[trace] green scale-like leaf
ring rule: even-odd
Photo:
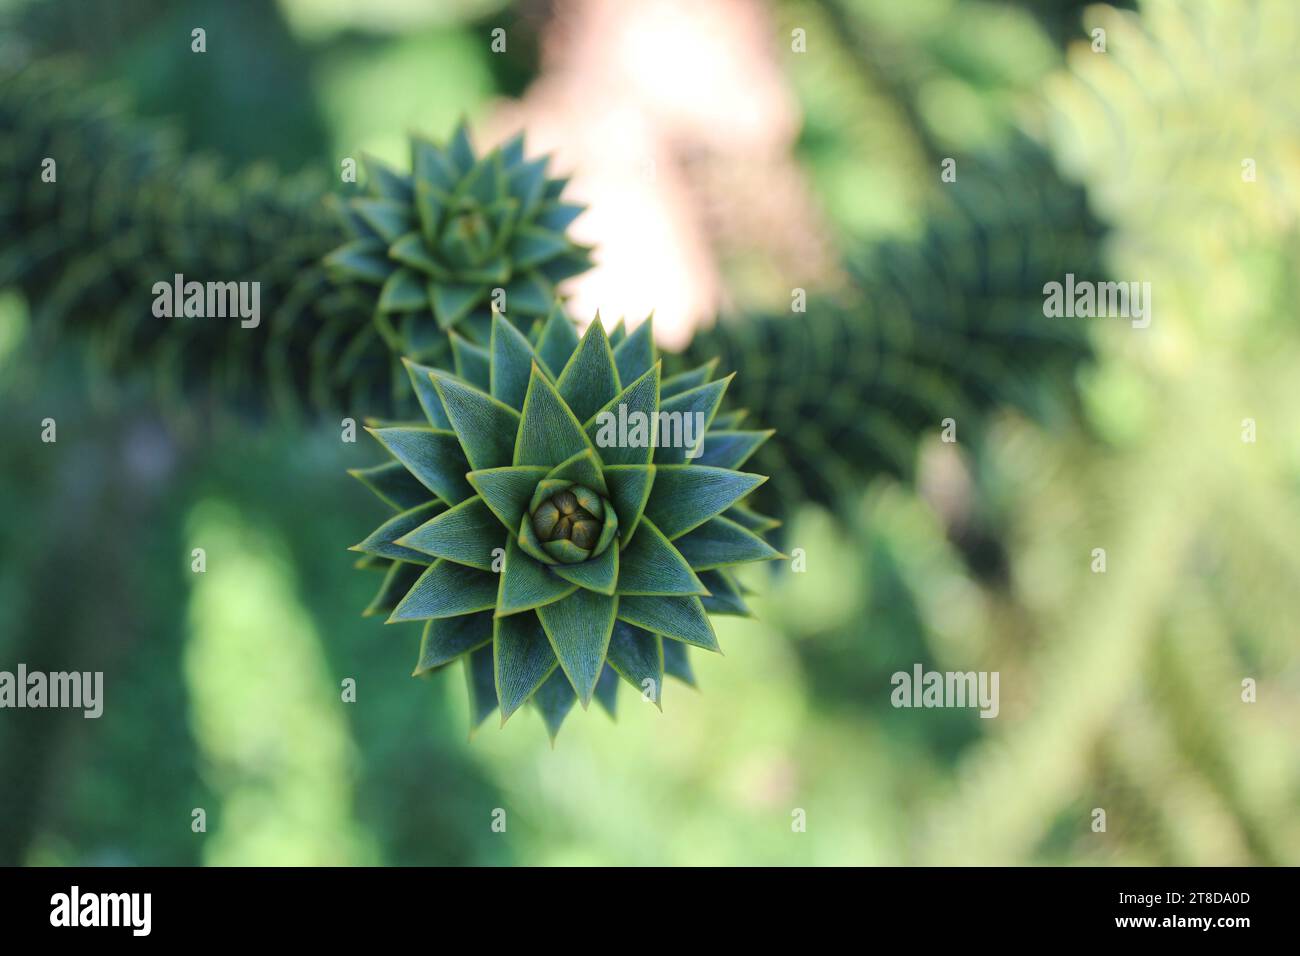
[[[620,380],[625,383],[634,381],[646,373],[656,362],[652,333],[652,321],[648,319],[615,345],[614,354]]]
[[[580,563],[567,565],[563,564],[552,565],[549,570],[558,577],[585,589],[604,595],[613,595],[620,578],[620,553],[618,547],[607,547],[599,554]]]
[[[688,648],[685,644],[675,641],[660,641],[663,653],[664,672],[679,679],[690,686],[696,686],[695,676],[691,667]]]
[[[729,469],[738,469],[775,433],[771,430],[757,431],[723,430],[712,428],[706,434],[704,445],[700,455],[693,459],[693,464],[714,466]]]
[[[547,564],[532,557],[523,550],[516,539],[511,539],[507,545],[496,608],[496,613],[501,616],[514,614],[548,604],[567,596],[577,589],[578,585],[550,572]]]
[[[426,501],[425,503],[392,517],[352,549],[357,551],[390,559],[426,564],[431,560],[427,555],[397,542],[407,534],[446,508],[440,501]]]
[[[584,708],[588,706],[606,656],[619,599],[580,588],[569,596],[539,608],[537,614],[559,662]]]
[[[492,328],[490,348],[490,390],[492,395],[513,409],[522,409],[535,357],[532,349],[526,338],[511,324],[494,312],[492,320]]]
[[[348,472],[363,482],[382,500],[391,507],[400,510],[407,510],[428,501],[429,491],[400,461],[392,461],[384,464],[364,469],[353,469]]]
[[[434,373],[434,385],[471,468],[477,470],[500,467],[511,463],[520,416],[516,411],[497,399],[444,373]]]
[[[575,694],[564,673],[557,670],[548,677],[537,690],[532,698],[543,718],[550,739],[553,745],[563,722],[575,703]]]
[[[489,644],[493,636],[493,619],[490,611],[447,618],[435,619],[427,622],[424,629],[418,662],[414,672],[416,676],[445,665],[470,652]]]
[[[494,608],[496,603],[497,576],[439,558],[421,576],[411,590],[390,616],[389,622],[424,620],[469,614]]]
[[[368,194],[342,205],[342,222],[350,240],[324,258],[325,267],[339,288],[363,290],[376,326],[393,349],[408,355],[435,355],[437,338],[458,331],[472,346],[487,348],[491,334],[489,319],[495,305],[521,329],[553,308],[557,283],[590,267],[588,250],[569,239],[566,232],[584,208],[560,199],[566,181],[547,177],[547,161],[524,159],[522,137],[479,157],[463,123],[444,147],[422,137],[411,137],[409,175],[370,157],[364,157]],[[459,366],[456,373],[473,384],[481,383]]]
[[[706,432],[721,402],[728,385],[735,373],[725,378],[695,387],[661,401],[660,410],[674,416],[681,416],[675,420],[682,422],[682,438],[685,438],[685,422],[689,420],[693,428],[696,422],[702,423],[701,433],[695,436],[697,442]],[[679,437],[660,434],[654,457],[655,464],[680,464],[686,462],[688,449],[683,442],[669,440]]]
[[[673,546],[665,535],[647,518],[643,518],[640,532],[625,550],[617,584],[617,592],[621,595],[705,595],[707,589],[685,559]]]
[[[720,516],[711,519],[698,528],[675,540],[674,544],[694,569],[698,571],[746,562],[777,559],[783,556],[757,535],[730,519]]]
[[[621,620],[663,636],[714,651],[720,650],[712,627],[698,597],[629,597],[620,598],[618,615]]]
[[[400,547],[486,571],[493,571],[494,552],[505,547],[507,534],[496,517],[480,497],[476,496],[458,504],[406,533],[396,542]]]
[[[581,424],[555,388],[534,364],[525,401],[512,464],[554,466],[583,451],[591,448]]]
[[[494,653],[494,642],[478,648],[465,656],[467,685],[470,709],[470,720],[471,730],[477,728],[498,706],[498,693],[495,680]]]
[[[550,312],[541,330],[535,349],[537,357],[543,366],[553,377],[557,377],[577,347],[579,340],[574,326],[557,304]]]
[[[634,626],[622,620],[615,623],[608,651],[608,662],[618,675],[635,687],[638,693],[650,698],[662,711],[662,688],[664,668],[663,643],[659,635]]]
[[[655,482],[645,508],[645,516],[656,524],[669,539],[675,539],[724,511],[763,482],[763,476],[692,464],[688,465],[661,465],[656,468]]]
[[[393,561],[387,570],[379,591],[371,602],[363,612],[363,616],[389,615],[399,602],[415,583],[426,567],[423,563],[417,563],[401,561]]]
[[[433,377],[436,373],[435,369],[404,358],[403,362],[413,386],[420,405],[431,425],[442,430],[451,430],[452,426],[441,399],[436,390]]]
[[[454,432],[431,428],[385,427],[368,430],[423,484],[444,501],[454,504],[472,496],[473,490],[466,478],[468,463]]]
[[[660,366],[656,364],[612,398],[586,421],[584,431],[607,465],[648,464],[653,457],[659,399]],[[644,422],[639,434],[635,424],[639,421]],[[627,432],[623,435],[619,434],[621,429]]]
[[[620,538],[623,549],[629,546],[643,514],[655,480],[656,470],[655,465],[618,465],[604,468],[602,474],[610,493],[610,501],[619,518]]]
[[[493,644],[496,686],[504,723],[537,689],[559,664],[537,615],[531,612],[495,619]]]
[[[615,365],[615,359],[598,314],[565,366],[558,380],[559,394],[570,409],[578,422],[586,421],[620,392],[619,375]]]
[[[550,469],[539,466],[509,466],[468,473],[467,479],[508,531],[513,533],[518,530],[530,500],[539,482],[545,478]]]
[[[745,603],[739,588],[733,578],[722,570],[706,570],[699,573],[699,579],[709,591],[708,596],[702,597],[702,604],[707,612],[715,614],[733,615],[749,617],[753,616],[752,612]]]

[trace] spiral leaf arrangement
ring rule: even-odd
[[[739,469],[771,432],[736,430],[717,412],[731,378],[712,379],[713,363],[664,379],[648,320],[628,335],[620,325],[609,337],[597,319],[581,338],[558,306],[526,336],[499,315],[492,315],[487,347],[462,346],[454,373],[406,362],[428,424],[372,428],[392,460],[356,473],[395,513],[355,548],[388,571],[369,613],[388,613],[390,622],[424,621],[417,676],[464,660],[474,727],[499,706],[503,721],[531,700],[540,710],[553,739],[575,700],[585,708],[594,697],[613,715],[618,677],[659,705],[665,673],[693,684],[688,648],[720,649],[708,613],[748,615],[734,567],[780,556],[761,536],[774,523],[746,506],[745,498],[766,479]],[[667,442],[656,423],[682,420],[693,415],[707,430],[688,448]],[[614,427],[619,421],[651,423],[642,436]]]
[[[549,312],[557,283],[590,267],[588,250],[567,238],[566,229],[585,207],[560,200],[567,180],[547,178],[548,158],[526,159],[522,134],[479,158],[462,122],[445,149],[422,137],[411,138],[411,174],[402,174],[374,158],[367,158],[368,195],[352,199],[344,208],[344,222],[352,239],[326,257],[325,263],[338,282],[361,282],[378,288],[375,317],[385,336],[401,354],[425,362],[445,359],[448,333],[453,329],[472,342],[487,344],[493,307],[524,327]]]

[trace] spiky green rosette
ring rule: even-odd
[[[367,156],[368,195],[350,200],[344,207],[345,226],[353,238],[324,260],[336,280],[370,285],[376,298],[376,321],[395,349],[420,361],[444,364],[448,333],[453,329],[479,346],[488,343],[493,306],[523,330],[548,314],[558,282],[590,268],[589,250],[567,239],[566,229],[585,207],[559,199],[568,179],[547,178],[548,158],[525,160],[522,134],[480,158],[475,153],[463,122],[445,149],[417,136],[411,139],[411,175],[403,174]]]
[[[691,684],[688,646],[719,650],[707,612],[748,615],[733,566],[780,556],[755,530],[769,524],[741,502],[765,478],[737,470],[771,433],[710,428],[730,379],[711,380],[713,363],[663,380],[648,320],[627,336],[620,327],[609,338],[597,320],[580,340],[559,307],[528,336],[494,315],[486,349],[463,344],[456,352],[456,374],[406,363],[429,424],[372,428],[395,460],[355,473],[397,512],[359,545],[367,563],[387,565],[386,579],[367,613],[390,613],[389,622],[425,621],[416,675],[465,659],[474,727],[499,705],[504,720],[531,699],[540,708],[552,739],[576,699],[586,707],[594,695],[612,715],[619,676],[659,705],[665,672]],[[657,444],[648,423],[661,423]],[[699,433],[684,430],[686,421],[700,424]]]

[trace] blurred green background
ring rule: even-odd
[[[1009,350],[1006,392],[978,423],[959,418],[957,445],[923,435],[907,479],[866,474],[834,510],[790,501],[783,545],[806,552],[807,572],[752,570],[757,619],[717,622],[725,657],[694,655],[699,690],[669,685],[663,713],[624,693],[616,724],[596,710],[570,718],[553,749],[534,713],[469,736],[461,671],[410,679],[419,632],[359,617],[378,582],[346,553],[381,515],[344,469],[372,464],[377,449],[340,442],[338,427],[224,416],[196,429],[127,380],[108,394],[90,386],[77,348],[36,349],[30,302],[0,289],[0,668],[104,670],[105,712],[0,711],[0,864],[1300,864],[1300,422],[1300,288],[1300,8],[1289,2],[1142,3],[1134,10],[1061,2],[988,3],[928,0],[649,2],[670,37],[703,35],[747,53],[727,68],[756,70],[750,121],[768,156],[717,183],[708,162],[738,163],[725,149],[666,126],[690,47],[651,48],[624,103],[672,145],[708,272],[732,321],[779,305],[803,281],[831,296],[857,262],[868,290],[884,248],[924,261],[948,220],[939,160],[954,157],[959,181],[997,167],[1008,218],[1031,244],[1074,235],[1115,279],[1153,283],[1152,327],[1098,319],[1030,319],[1082,325],[1094,358],[1068,379]],[[337,170],[337,158],[363,150],[399,157],[409,127],[444,136],[456,119],[552,123],[557,83],[595,90],[603,75],[574,54],[636,4],[604,3],[237,0],[221,3],[4,0],[0,54],[79,60],[91,84],[119,91],[139,114],[177,125],[188,148],[218,153],[230,167],[269,158],[282,170]],[[1000,671],[1001,715],[986,721],[971,710],[894,710],[889,675],[919,662],[932,669]],[[978,228],[942,262],[953,304],[970,303],[990,270]],[[1061,188],[1082,187],[1087,213],[1063,221],[1022,159],[1028,142]],[[1038,376],[1070,398],[1032,416],[1013,392]],[[189,30],[207,28],[210,53],[191,55]],[[38,441],[44,417],[58,421],[57,444]],[[507,29],[509,54],[490,51],[493,28]],[[190,573],[193,547],[206,549],[207,573]],[[207,833],[191,832],[192,809],[206,809]],[[340,701],[344,679],[356,680],[356,703]],[[1093,573],[1094,548],[1106,549],[1106,573]],[[1106,832],[1093,832],[1093,808],[1106,810]]]

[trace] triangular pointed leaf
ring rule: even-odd
[[[546,315],[555,299],[555,290],[552,283],[537,271],[526,271],[515,274],[504,288],[505,298],[505,305],[502,311],[512,321],[521,322],[527,317]]]
[[[421,576],[412,589],[389,618],[389,623],[447,617],[488,610],[496,606],[497,576],[439,558]]]
[[[400,546],[422,553],[486,571],[493,571],[494,552],[505,547],[509,534],[481,498],[476,496],[461,503],[420,525],[399,539]]]
[[[520,417],[518,412],[486,393],[454,378],[446,373],[434,372],[433,382],[471,468],[481,470],[502,467],[511,464]]]
[[[558,564],[551,566],[551,571],[557,576],[588,590],[605,595],[613,595],[620,575],[620,553],[618,547],[610,546],[598,555],[580,563],[570,564]]]
[[[451,431],[452,427],[441,400],[437,393],[431,376],[436,370],[403,357],[402,362],[406,369],[421,407],[430,423],[435,428]]]
[[[426,565],[402,561],[392,561],[386,573],[382,585],[374,598],[362,613],[365,617],[390,614],[424,571]]]
[[[621,595],[702,595],[706,593],[706,587],[662,532],[646,516],[642,519],[639,532],[622,553],[616,592]]]
[[[570,252],[552,259],[536,267],[535,271],[544,279],[553,285],[561,282],[567,278],[581,273],[592,267],[592,261],[590,257],[591,248],[574,245]]]
[[[653,339],[652,320],[648,318],[627,335],[626,339],[618,344],[614,351],[615,359],[620,379],[624,383],[633,382],[652,368],[656,361],[656,352]]]
[[[696,451],[705,435],[716,412],[732,376],[702,385],[666,399],[661,397],[660,412],[668,415],[667,421],[673,430],[665,435],[665,428],[661,425],[654,460],[657,464],[680,464],[687,460],[687,451]]]
[[[588,706],[606,656],[618,604],[617,598],[580,588],[564,599],[538,608],[537,613],[557,658],[584,708]]]
[[[329,253],[322,261],[331,274],[337,278],[362,282],[374,285],[382,285],[395,270],[397,266],[387,258],[385,242],[377,239],[357,239],[349,242]]]
[[[426,181],[445,191],[451,189],[457,177],[454,169],[442,150],[435,144],[423,136],[411,136],[412,156],[412,171],[417,181]]]
[[[739,409],[725,412],[720,411],[715,416],[710,425],[711,430],[727,431],[737,429],[748,415],[748,409]]]
[[[514,465],[543,465],[552,467],[591,447],[582,426],[557,391],[538,367],[534,364],[525,400],[513,460]]]
[[[509,184],[511,194],[520,200],[522,216],[530,217],[540,204],[545,194],[546,179],[545,172],[549,159],[544,157],[539,159],[519,165],[510,173]]]
[[[469,135],[468,124],[463,118],[458,124],[454,134],[444,154],[461,177],[465,177],[476,164],[477,159]]]
[[[447,335],[452,347],[455,372],[461,379],[484,392],[488,392],[490,388],[490,358],[486,349],[472,343],[462,336],[453,331]]]
[[[523,132],[518,132],[498,148],[502,159],[503,165],[508,174],[524,162],[525,148],[525,138]]]
[[[603,495],[607,495],[607,486],[602,473],[601,463],[594,449],[587,448],[557,465],[547,473],[546,481],[568,481],[584,486]]]
[[[387,164],[368,154],[361,154],[368,181],[368,185],[373,193],[380,198],[394,200],[402,204],[409,204],[413,194],[410,179]]]
[[[760,537],[734,521],[718,515],[687,534],[675,539],[673,543],[695,570],[699,571],[741,563],[782,558],[781,554]]]
[[[551,307],[537,344],[536,351],[544,367],[554,376],[558,377],[578,345],[579,339],[573,323],[564,312],[559,304],[555,303]]]
[[[466,674],[470,711],[470,727],[472,733],[498,706],[495,677],[493,645],[489,643],[473,651],[465,659]]]
[[[553,745],[563,722],[572,708],[576,700],[576,696],[566,676],[557,669],[546,679],[533,696],[533,701],[543,718],[550,739]]]
[[[525,336],[509,322],[494,312],[492,318],[491,345],[490,391],[493,396],[516,410],[522,409],[533,365],[537,358]]]
[[[622,620],[666,637],[681,641],[713,651],[720,649],[711,624],[704,611],[699,597],[621,597],[617,616]]]
[[[584,429],[606,465],[647,464],[652,458],[658,421],[656,415],[659,399],[659,383],[660,367],[656,364],[603,406],[586,421]]]
[[[503,722],[528,700],[558,666],[558,662],[540,622],[534,612],[495,618],[493,642],[496,686]]]
[[[696,465],[706,465],[732,469],[737,469],[747,461],[758,448],[774,434],[773,430],[740,431],[711,429],[707,432],[701,452],[693,461]]]
[[[550,573],[547,566],[529,556],[520,549],[516,540],[512,538],[507,545],[505,557],[496,604],[496,615],[501,616],[515,615],[565,598],[577,589],[577,585]]]
[[[607,663],[603,669],[594,694],[595,699],[611,718],[616,718],[616,711],[618,684],[619,678],[617,672]]]
[[[448,208],[452,200],[446,191],[447,187],[440,187],[437,183],[424,180],[417,180],[414,189],[414,204],[419,224],[419,236],[427,246],[434,246],[443,226]],[[432,261],[430,256],[427,261]]]
[[[499,468],[470,472],[466,477],[493,512],[511,534],[516,532],[538,483],[546,477],[548,469],[540,466],[509,466]]]
[[[515,232],[510,252],[512,260],[522,269],[532,268],[567,252],[570,248],[570,244],[563,234],[532,226],[524,226]]]
[[[608,662],[618,675],[631,684],[642,697],[647,697],[663,710],[661,704],[664,667],[663,643],[658,635],[619,620],[615,624],[607,654]]]
[[[452,328],[464,319],[474,307],[487,293],[487,286],[480,284],[430,281],[427,285],[428,299],[439,327],[445,330]]]
[[[665,378],[661,387],[661,396],[664,400],[700,386],[710,381],[718,363],[716,358],[696,368]]]
[[[350,469],[349,473],[365,484],[382,500],[396,510],[403,511],[427,502],[430,498],[430,490],[415,478],[400,461],[389,461],[383,464],[363,469]]]
[[[361,552],[395,560],[408,561],[424,565],[431,562],[428,556],[404,546],[398,545],[396,541],[443,510],[444,506],[441,502],[430,500],[414,508],[391,517],[352,549]]]
[[[422,483],[450,505],[472,496],[473,490],[465,478],[465,473],[470,470],[456,434],[451,431],[429,428],[396,426],[367,429]]]
[[[419,656],[413,675],[417,676],[449,663],[465,654],[489,644],[493,635],[493,619],[490,611],[475,614],[431,620],[426,623],[423,633]]]
[[[664,664],[664,670],[666,674],[677,678],[692,687],[696,686],[696,680],[690,663],[688,645],[678,641],[661,641],[662,645]]]
[[[753,613],[744,601],[739,588],[730,575],[721,570],[707,570],[699,573],[699,578],[711,593],[701,598],[702,605],[709,614],[717,614],[752,617]]]
[[[502,183],[498,179],[501,169],[499,154],[492,153],[476,161],[470,171],[458,186],[458,196],[474,199],[479,205],[487,205],[494,200]]]
[[[537,219],[538,224],[544,228],[557,233],[563,233],[567,231],[569,226],[585,211],[586,207],[582,205],[567,203],[553,203],[547,205]]]
[[[441,280],[450,280],[453,274],[430,255],[424,238],[419,232],[409,232],[400,237],[389,246],[388,253],[390,258],[428,277]],[[422,290],[425,298],[427,301],[427,290]]]
[[[655,482],[645,509],[645,514],[672,541],[727,509],[765,481],[764,476],[721,468],[693,465],[657,465]]]
[[[727,510],[725,516],[757,534],[762,535],[771,530],[780,526],[782,522],[778,519],[762,514],[743,504],[738,504]]]
[[[357,198],[352,200],[351,204],[353,208],[385,242],[391,243],[411,229],[409,205],[392,200],[381,199]]]
[[[655,465],[610,465],[603,469],[603,475],[609,491],[609,500],[619,520],[618,534],[622,549],[628,547],[639,524],[655,480]]]
[[[560,375],[557,384],[559,392],[580,422],[584,422],[619,394],[621,388],[612,350],[598,315],[588,328]]]

